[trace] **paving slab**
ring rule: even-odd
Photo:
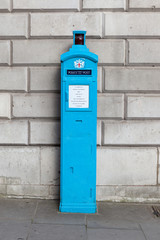
[[[146,239],[149,240],[160,240],[160,219],[156,219],[158,220],[157,222],[155,221],[151,223],[152,222],[142,223],[140,224],[145,236],[146,236]]]
[[[92,228],[105,228],[126,229],[130,229],[137,230],[141,228],[139,223],[154,223],[155,219],[152,213],[152,210],[151,205],[139,204],[115,203],[99,202],[98,205],[98,215],[88,215],[87,218],[87,227]]]
[[[149,220],[148,221],[153,219],[153,217],[151,205],[147,204],[136,204],[118,203],[111,203],[99,202],[98,205],[98,213],[103,216],[104,216],[108,219],[124,220],[135,222],[145,221]]]
[[[31,225],[27,223],[19,223],[15,222],[17,223],[9,222],[11,223],[0,223],[0,240],[26,240],[29,233],[29,232]]]
[[[111,229],[88,229],[87,232],[87,240],[146,240],[144,235],[143,235],[142,231],[138,230],[129,230]]]
[[[118,229],[131,229],[136,230],[140,229],[140,228],[139,224],[133,221],[129,221],[121,219],[110,219],[104,216],[97,215],[99,216],[87,216],[87,227],[90,228],[106,228],[113,229],[111,228]]]
[[[35,209],[36,209],[37,201],[33,200],[20,200],[16,199],[12,200],[8,199],[1,199],[0,202],[0,222],[9,221],[7,220],[19,221],[31,221],[34,215]]]
[[[43,201],[38,203],[38,206],[34,221],[34,223],[45,223],[60,224],[64,224],[62,225],[68,224],[66,225],[70,224],[85,225],[86,223],[86,218],[85,214],[79,214],[73,213],[75,214],[67,213],[60,213],[58,210],[59,203],[57,202],[51,201],[47,201],[45,202]]]
[[[86,240],[86,231],[85,226],[67,225],[61,225],[37,224],[39,225],[35,224],[32,227],[31,233],[30,234],[28,240],[68,240]]]

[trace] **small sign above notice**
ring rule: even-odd
[[[69,85],[69,108],[89,108],[89,85]]]
[[[74,61],[74,67],[77,68],[84,68],[85,64],[85,61],[84,61],[80,59],[76,59],[78,60]]]

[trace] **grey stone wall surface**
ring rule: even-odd
[[[87,38],[86,43],[88,48],[99,56],[97,92],[98,96],[97,125],[97,200],[148,202],[160,202],[160,94],[160,0],[42,0],[0,0],[0,197],[29,198],[59,199],[60,167],[60,55],[69,50],[72,44],[72,30],[87,30]]]

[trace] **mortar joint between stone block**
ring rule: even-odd
[[[14,42],[10,41],[10,53],[9,66],[12,66],[13,62],[13,43]]]
[[[28,17],[27,26],[27,35],[26,33],[28,40],[30,38],[31,34],[31,13],[28,13]]]
[[[100,124],[100,143],[99,144],[101,145],[97,145],[97,147],[102,145],[102,122],[103,121],[99,120]],[[98,140],[99,142],[99,139]]]
[[[128,95],[124,94],[124,120],[127,120],[127,118],[128,106],[127,101],[127,96]]]
[[[101,146],[105,145],[104,144],[104,129],[105,131],[104,127],[105,129],[104,123],[105,122],[101,121]]]
[[[83,0],[79,0],[79,11],[81,12],[83,9]]]
[[[127,13],[129,10],[129,0],[124,0],[124,9]]]
[[[28,66],[27,71],[27,91],[29,94],[30,90],[30,68]]]
[[[105,14],[103,12],[101,17],[102,19],[102,34],[101,38],[104,38],[105,36]]]
[[[129,65],[129,42],[126,38],[125,41],[125,61],[124,65],[127,66]]]
[[[31,129],[30,122],[28,119],[28,145],[30,145],[30,138],[31,132],[30,134]]]
[[[13,10],[13,0],[10,0],[10,6],[9,9],[11,13]]]
[[[140,9],[134,8],[129,8],[129,11],[134,13],[135,12],[142,12],[151,13],[160,12],[160,8],[138,8]]]
[[[45,67],[43,66],[48,67],[60,67],[60,63],[15,63],[11,66],[16,67],[28,67],[26,66],[31,67]],[[0,66],[4,66],[4,64],[0,64]]]
[[[105,70],[103,66],[102,67],[102,84],[101,82],[102,86],[101,85],[102,88],[102,93],[106,92],[105,91]]]

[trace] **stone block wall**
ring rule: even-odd
[[[72,46],[72,30],[87,30],[87,47],[99,56],[98,75],[98,106],[97,137],[97,200],[128,201],[160,201],[160,165],[159,161],[160,139],[160,32],[159,24],[160,17],[160,0],[43,0],[0,0],[0,197],[21,197],[59,199],[60,133],[60,55]]]

